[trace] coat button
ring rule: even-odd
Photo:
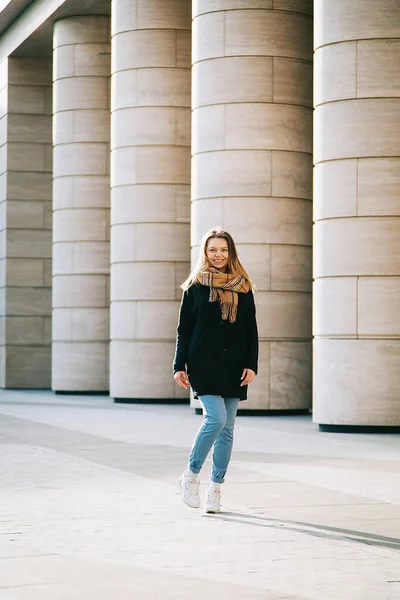
[[[223,325],[223,321],[221,319],[220,324],[221,327]]]
[[[225,347],[223,350],[225,353],[227,351]]]

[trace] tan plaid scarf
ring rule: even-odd
[[[222,319],[234,323],[236,320],[238,304],[238,293],[247,293],[250,289],[249,283],[244,277],[220,272],[213,267],[209,267],[209,270],[200,272],[197,276],[198,282],[202,285],[210,287],[209,303],[218,300],[221,308]]]

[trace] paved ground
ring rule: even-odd
[[[400,600],[400,436],[320,433],[308,417],[238,417],[232,466],[223,490],[223,514],[210,516],[181,504],[176,480],[183,469],[191,441],[202,419],[187,406],[115,405],[109,398],[56,396],[49,393],[1,391],[0,396],[0,600],[206,600]],[[209,472],[209,464],[202,474],[203,496]]]

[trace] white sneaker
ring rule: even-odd
[[[199,508],[200,506],[199,484],[200,484],[198,476],[187,476],[185,471],[179,479],[181,490],[182,498],[185,503],[189,506],[193,508]]]
[[[214,514],[220,512],[220,504],[221,492],[220,485],[211,483],[206,493],[206,497],[204,509],[206,513],[210,513]]]

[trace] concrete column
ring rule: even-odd
[[[102,16],[69,17],[57,22],[54,28],[54,190],[53,194],[54,224],[53,238],[54,246],[53,283],[53,367],[52,388],[57,391],[108,391],[109,307],[109,121],[110,45],[109,18]]]
[[[0,65],[0,386],[10,388],[50,388],[51,352],[51,201],[52,159],[51,131],[52,93],[51,61],[46,59],[7,58]]]
[[[315,247],[314,330],[315,334],[314,397],[314,421],[322,425],[400,425],[400,271],[399,267],[400,243],[400,6],[397,0],[324,0],[316,3],[315,55]]]
[[[242,261],[254,279],[258,290],[256,295],[260,340],[260,375],[252,386],[246,408],[265,409],[300,409],[309,407],[311,396],[311,318],[312,140],[312,0],[284,0],[200,0],[194,2],[193,39],[193,101],[192,236],[193,260],[197,255],[199,242],[207,229],[218,224],[231,232],[237,241]]]
[[[178,311],[181,294],[179,286],[189,272],[190,156],[190,96],[191,8],[189,0],[112,0],[112,115],[111,148],[111,321],[110,394],[116,398],[139,398],[162,399],[187,397],[187,392],[175,385],[172,376],[172,367]]]

